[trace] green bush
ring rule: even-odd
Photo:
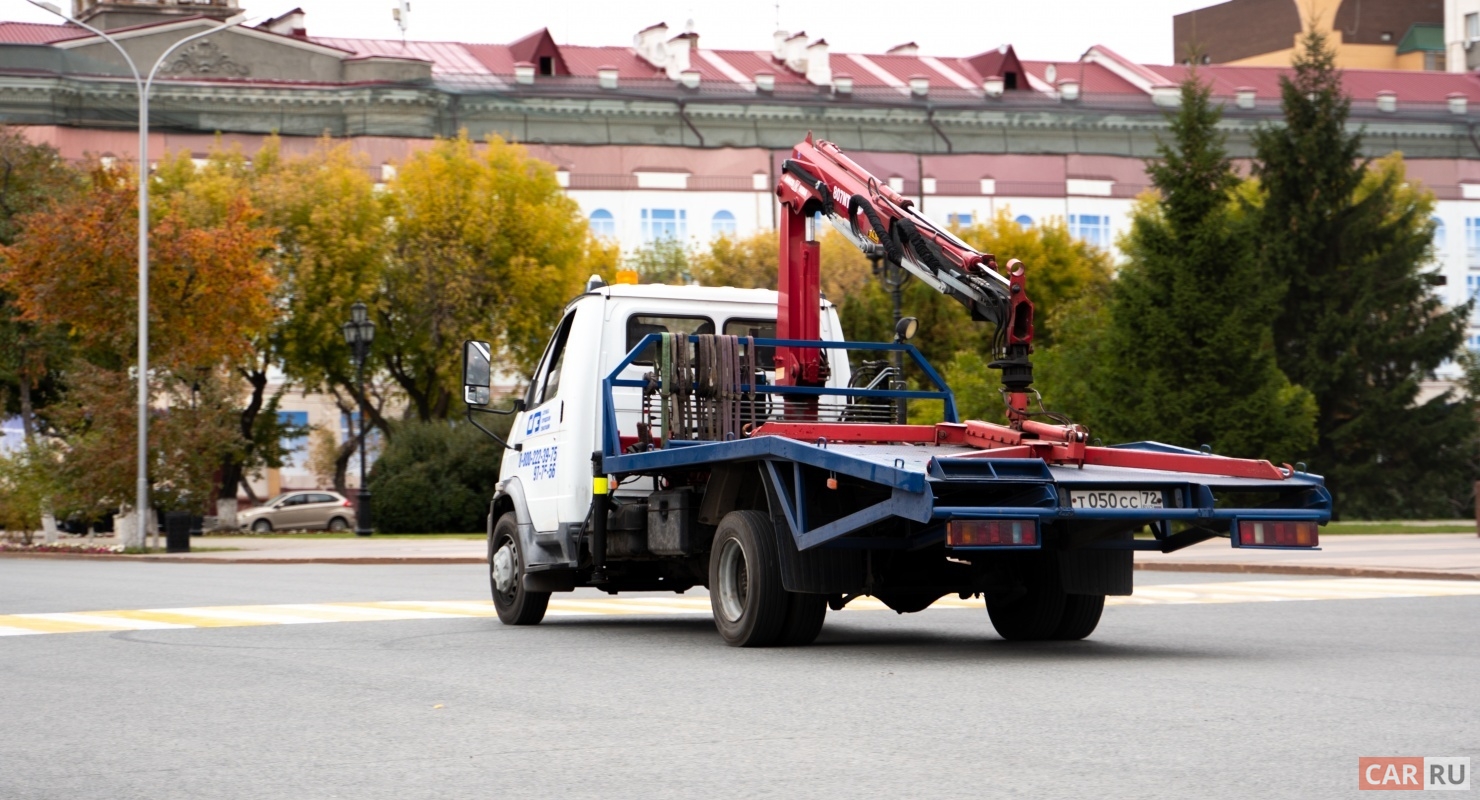
[[[387,533],[483,532],[488,506],[498,479],[503,450],[497,443],[465,421],[445,422],[406,421],[396,425],[368,480],[373,497],[373,521],[376,531]],[[504,436],[509,426],[508,417],[486,417],[479,421]]]

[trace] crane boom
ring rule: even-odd
[[[1032,382],[1033,304],[1027,295],[1023,265],[1014,258],[1000,271],[994,255],[979,252],[916,210],[914,204],[846,156],[836,144],[812,138],[810,133],[783,164],[776,192],[782,205],[778,321],[780,339],[818,339],[820,291],[819,250],[812,224],[816,214],[828,219],[838,231],[867,254],[881,256],[898,265],[929,286],[966,306],[974,318],[995,324],[992,368],[1001,370],[1013,427],[1021,427]],[[822,385],[829,371],[821,349],[785,346],[777,349],[778,382],[791,385]]]

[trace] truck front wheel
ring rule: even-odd
[[[709,568],[709,588],[712,610],[717,630],[728,645],[743,647],[761,647],[778,643],[788,616],[790,599],[782,584],[773,526],[767,515],[756,511],[731,511],[722,518],[713,540]]]
[[[525,559],[518,534],[516,516],[511,512],[501,516],[494,528],[490,562],[490,578],[493,601],[500,620],[507,625],[537,625],[545,614],[551,593],[527,591],[523,584]]]

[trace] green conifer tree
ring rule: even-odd
[[[1325,37],[1314,31],[1304,37],[1291,77],[1281,79],[1285,125],[1262,129],[1255,137],[1255,173],[1262,186],[1250,209],[1258,222],[1260,259],[1284,292],[1273,328],[1280,366],[1289,377],[1312,392],[1319,406],[1317,447],[1310,461],[1313,470],[1324,473],[1335,498],[1337,513],[1346,516],[1448,516],[1470,509],[1477,427],[1473,401],[1446,394],[1416,404],[1421,382],[1458,353],[1464,338],[1468,307],[1445,308],[1426,269],[1432,262],[1432,195],[1406,183],[1398,155],[1373,164],[1362,158],[1362,135],[1347,128],[1350,105]]]
[[[1171,141],[1160,144],[1159,157],[1147,169],[1160,195],[1139,201],[1122,248],[1128,259],[1112,289],[1104,338],[1086,399],[1095,431],[1110,440],[1150,439],[1183,446],[1211,445],[1215,453],[1295,461],[1314,443],[1315,404],[1309,393],[1288,381],[1276,364],[1271,327],[1279,295],[1253,259],[1252,235],[1231,194],[1238,181],[1217,126],[1222,111],[1210,105],[1209,89],[1192,76],[1182,85],[1180,110],[1170,119]]]

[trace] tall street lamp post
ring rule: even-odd
[[[138,97],[138,128],[139,150],[138,186],[138,328],[137,381],[138,385],[137,418],[137,477],[135,510],[138,527],[137,542],[143,546],[150,505],[148,474],[148,448],[147,444],[149,395],[148,388],[148,227],[149,181],[148,137],[149,115],[148,96],[153,81],[159,69],[174,52],[186,44],[239,25],[246,21],[245,14],[238,14],[221,25],[177,41],[162,53],[146,77],[142,77],[133,59],[117,40],[95,27],[68,16],[53,3],[42,0],[26,1],[94,34],[111,44],[120,54],[132,72]],[[158,547],[158,528],[153,529],[154,545]]]
[[[375,335],[375,323],[368,318],[367,306],[362,302],[355,302],[351,310],[351,319],[343,324],[342,328],[346,341],[350,346],[355,367],[358,387],[360,412],[359,439],[359,485],[357,493],[356,520],[356,536],[370,536],[372,532],[371,494],[366,483],[366,450],[367,416],[365,412],[364,364]],[[355,429],[351,426],[352,436]]]

